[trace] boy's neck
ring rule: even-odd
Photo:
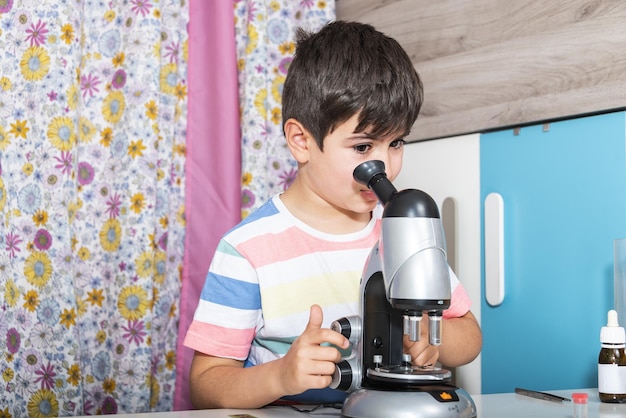
[[[298,188],[293,186],[280,195],[280,199],[290,212],[295,217],[309,226],[321,232],[333,234],[346,234],[358,232],[367,226],[371,219],[371,212],[363,214],[345,211],[331,205],[316,195],[311,195],[307,193],[301,193]]]

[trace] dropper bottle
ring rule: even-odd
[[[598,389],[601,402],[612,403],[626,403],[626,354],[625,350],[626,342],[626,337],[624,328],[618,325],[617,312],[614,310],[609,310],[607,317],[607,325],[602,327],[600,335],[601,349],[599,354],[598,367]]]

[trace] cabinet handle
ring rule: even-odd
[[[492,306],[498,306],[503,302],[505,294],[504,267],[504,206],[502,196],[498,193],[491,193],[486,196],[484,203],[484,241],[485,275],[485,295],[487,303]]]

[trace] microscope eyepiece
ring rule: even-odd
[[[386,204],[397,191],[396,189],[386,175],[384,162],[377,160],[373,160],[362,163],[354,169],[353,174],[354,179],[361,184],[365,185],[374,192],[383,205]]]

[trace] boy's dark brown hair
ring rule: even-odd
[[[283,87],[282,102],[283,123],[290,118],[298,120],[314,137],[320,149],[323,150],[323,139],[339,125],[358,113],[360,118],[355,132],[366,132],[374,138],[394,133],[400,137],[408,135],[418,115],[423,99],[423,88],[422,83],[409,57],[398,42],[378,31],[370,25],[356,22],[336,21],[328,24],[319,31],[312,33],[299,29],[296,35],[296,51]]]

